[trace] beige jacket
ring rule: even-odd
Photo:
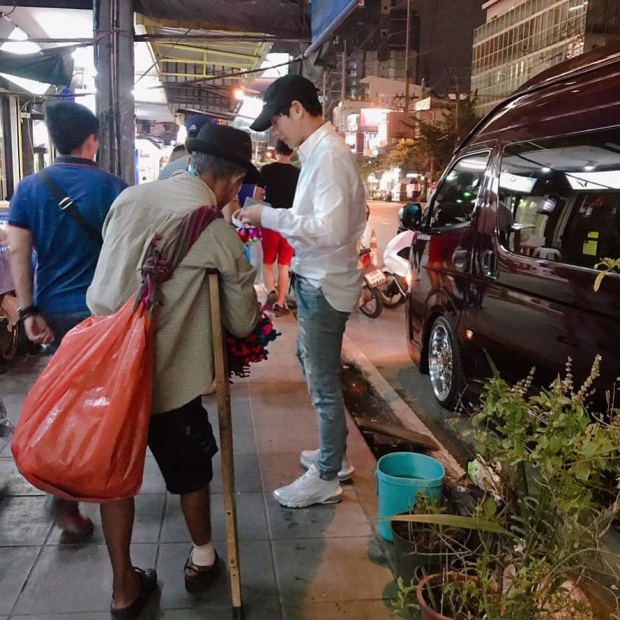
[[[223,321],[228,331],[239,336],[248,335],[258,319],[258,305],[254,287],[255,271],[245,258],[243,246],[234,229],[222,219],[217,219],[206,228],[172,276],[160,289],[162,304],[156,311],[156,365],[153,389],[153,413],[162,413],[179,407],[207,391],[214,378],[213,343],[210,317],[211,307],[205,268],[214,268],[219,271]],[[139,268],[151,237],[157,232],[166,237],[186,214],[202,205],[215,205],[215,196],[208,186],[198,178],[188,173],[182,173],[169,179],[127,188],[114,202],[104,224],[103,233],[104,242],[93,281],[87,292],[87,304],[93,314],[104,315],[115,313],[130,296],[136,292],[140,284]]]

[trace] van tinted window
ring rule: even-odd
[[[502,245],[511,252],[592,268],[602,257],[620,258],[620,130],[614,129],[599,132],[509,145],[504,149],[499,184],[498,228]]]
[[[488,151],[471,155],[459,160],[449,171],[434,193],[430,210],[429,227],[437,228],[450,227],[470,222],[473,214],[478,194],[482,185],[489,155]]]

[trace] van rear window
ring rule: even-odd
[[[602,258],[620,258],[620,129],[615,129],[508,145],[503,152],[499,182],[498,228],[502,245],[510,252],[592,268]]]

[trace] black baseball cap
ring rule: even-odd
[[[266,90],[263,100],[263,109],[255,121],[251,124],[250,128],[255,131],[264,131],[270,127],[272,118],[283,109],[291,105],[293,101],[299,101],[303,103],[318,103],[318,90],[314,84],[308,79],[302,76],[290,74],[279,78],[272,83]]]

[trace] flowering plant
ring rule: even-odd
[[[253,331],[247,336],[241,338],[230,334],[227,335],[226,342],[228,354],[229,374],[231,376],[245,377],[249,376],[250,368],[250,364],[259,362],[267,359],[268,355],[267,344],[273,341],[282,334],[274,328],[270,318],[262,311],[259,320]]]

